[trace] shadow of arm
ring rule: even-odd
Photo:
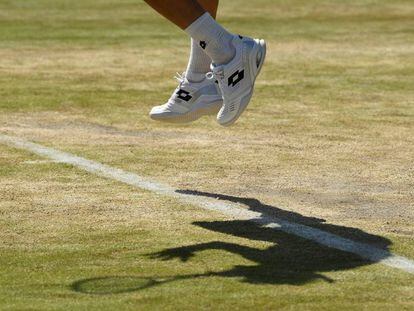
[[[224,250],[236,254],[245,254],[250,252],[254,249],[236,244],[224,242],[215,241],[213,242],[204,243],[174,248],[166,249],[162,251],[148,255],[154,259],[169,260],[177,258],[184,262],[187,261],[197,253],[206,250]]]

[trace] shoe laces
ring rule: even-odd
[[[181,72],[183,73],[175,72],[177,73],[173,76],[179,83],[179,84],[174,92],[170,98],[166,105],[168,109],[173,107],[173,106],[177,104],[177,103],[175,100],[177,93],[182,87],[182,86],[185,82],[185,78],[186,72]]]
[[[206,78],[210,80],[212,79],[223,80],[224,78],[224,70],[222,69],[218,70],[216,70],[212,72],[208,72],[206,75]]]
[[[185,78],[186,72],[181,73],[181,74],[178,72],[177,71],[174,77],[180,84],[180,86],[185,82]]]

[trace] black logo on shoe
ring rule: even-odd
[[[238,70],[228,78],[228,86],[232,86],[233,87],[237,85],[242,79],[243,81],[244,75],[244,70],[240,71]]]
[[[206,48],[207,44],[205,41],[200,41],[200,47],[204,50]]]
[[[184,90],[181,89],[176,93],[177,97],[178,98],[187,102],[192,99],[192,96],[188,94],[190,94],[190,93]]]

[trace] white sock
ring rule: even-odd
[[[191,38],[191,49],[189,61],[186,71],[186,77],[189,81],[194,82],[200,82],[205,78],[205,74],[210,71],[210,65],[212,61],[211,59],[200,46],[198,42]]]
[[[198,42],[200,46],[213,61],[217,65],[225,64],[232,60],[235,54],[235,49],[231,42],[234,36],[226,30],[213,19],[209,13],[205,13],[195,21],[188,27],[185,30],[194,40]]]

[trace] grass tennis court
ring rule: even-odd
[[[210,117],[188,125],[175,125],[153,122],[147,115],[152,106],[165,102],[177,84],[172,75],[185,69],[189,43],[184,33],[156,15],[141,1],[6,0],[0,2],[0,133],[25,139],[147,177],[203,200],[208,197],[251,210],[258,210],[295,223],[302,224],[383,249],[414,260],[414,5],[412,1],[361,0],[338,1],[222,0],[219,20],[232,31],[264,38],[268,41],[268,56],[252,102],[234,127],[222,128]],[[94,175],[0,143],[0,310],[153,310],[199,309],[318,310],[409,310],[414,308],[414,275],[294,236],[227,216]]]

